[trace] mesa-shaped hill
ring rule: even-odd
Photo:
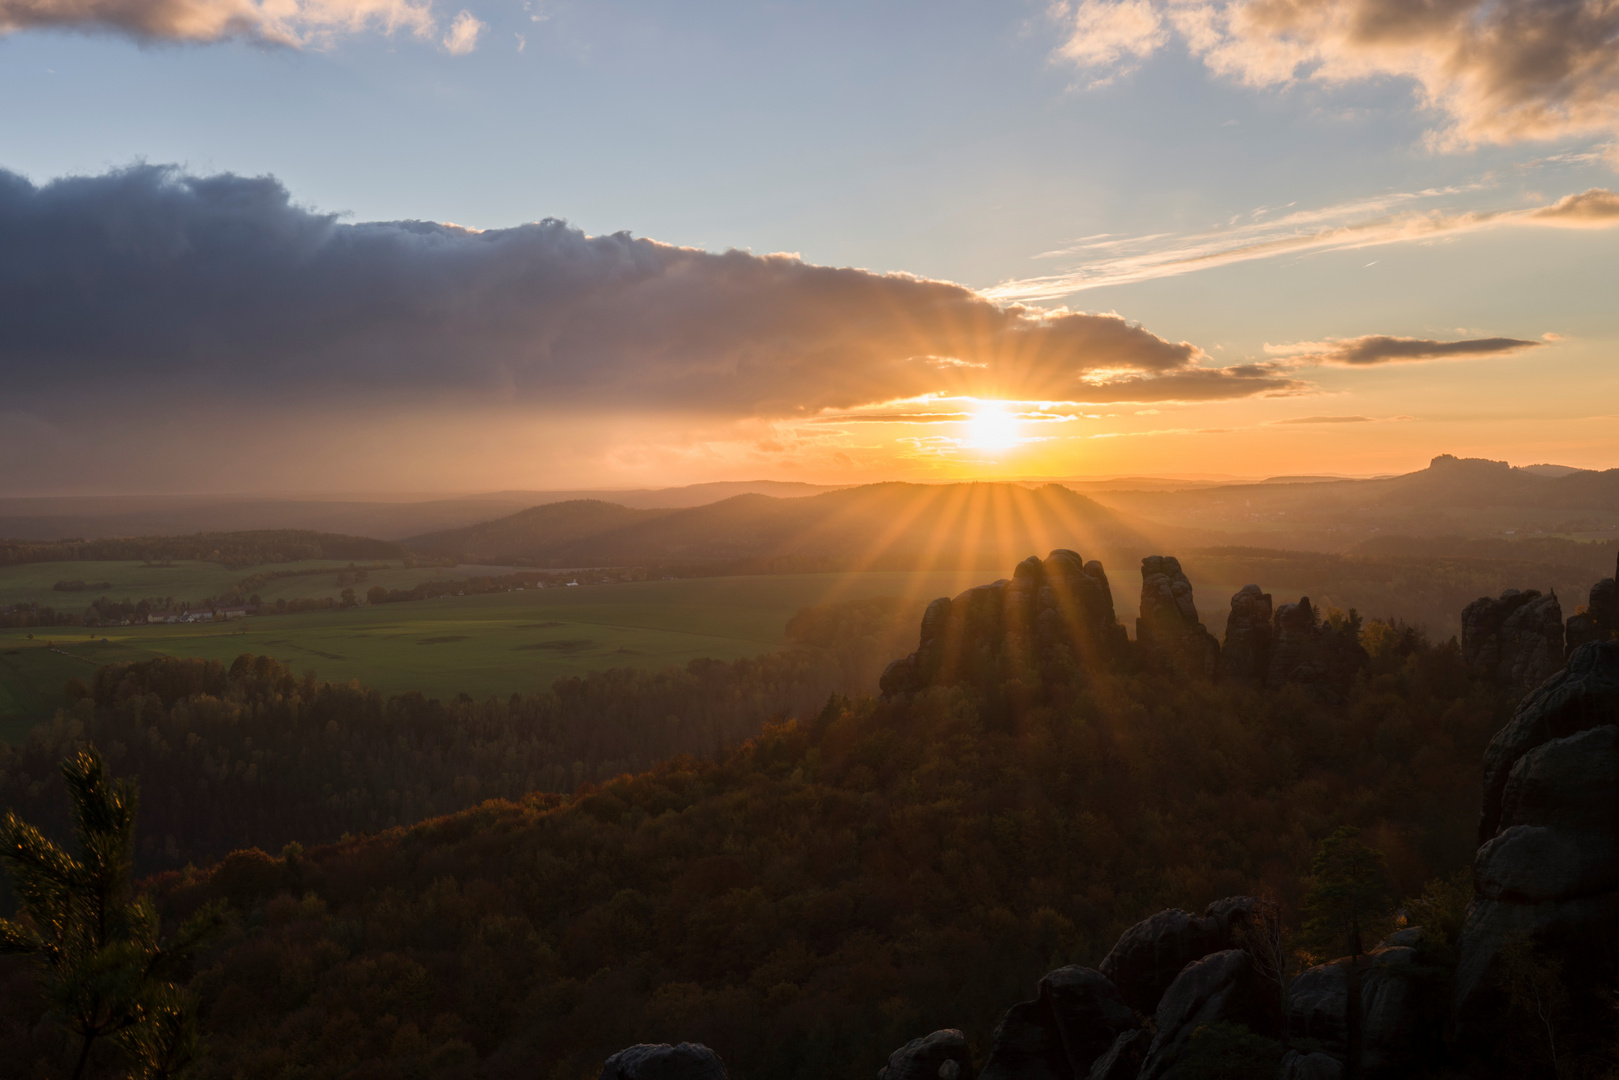
[[[1376,536],[1526,537],[1543,533],[1591,539],[1610,537],[1619,530],[1619,470],[1593,471],[1547,466],[1512,467],[1507,462],[1440,455],[1422,470],[1394,477],[1206,486],[1176,490],[1096,490],[1104,505],[1149,519],[1203,530],[1198,539],[1205,543],[1220,542],[1339,551]]]
[[[572,501],[541,506],[477,526],[422,536],[406,542],[413,548],[473,561],[551,566],[675,564],[794,561],[840,568],[1001,567],[1029,551],[1071,546],[1089,551],[1140,552],[1152,547],[1166,529],[1149,534],[1126,517],[1056,483],[1032,487],[1006,483],[927,485],[895,482],[869,485],[787,500],[758,494],[741,495],[704,506],[674,510],[637,510],[597,501]]]

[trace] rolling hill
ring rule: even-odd
[[[1054,483],[1035,487],[995,483],[936,485],[883,483],[787,499],[758,494],[740,495],[704,506],[671,510],[637,510],[598,501],[581,500],[540,506],[482,525],[419,536],[406,542],[413,549],[475,561],[550,566],[746,563],[765,569],[774,564],[836,568],[914,569],[1010,566],[1030,552],[1068,546],[1085,552],[1146,553],[1175,529],[1146,530],[1095,501]]]

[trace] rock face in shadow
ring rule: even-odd
[[[1110,586],[1101,563],[1060,548],[1043,560],[1032,556],[1017,565],[1011,578],[975,587],[953,598],[939,598],[931,603],[923,616],[918,651],[891,663],[880,679],[880,691],[888,696],[921,690],[927,687],[964,684],[990,687],[1015,678],[1030,681],[1071,678],[1088,668],[1114,664],[1127,644],[1124,629],[1117,621]]]
[[[1253,897],[1233,897],[1210,904],[1201,918],[1177,908],[1160,912],[1126,930],[1099,966],[1100,972],[1115,984],[1124,1003],[1142,1014],[1151,1015],[1157,1010],[1160,999],[1187,964],[1210,954],[1240,946],[1245,928],[1251,924],[1256,901]]]
[[[1307,596],[1293,604],[1282,604],[1276,610],[1273,621],[1270,660],[1265,683],[1274,690],[1288,684],[1298,684],[1319,701],[1336,704],[1344,700],[1356,676],[1371,660],[1359,643],[1359,619],[1354,616],[1340,628],[1322,620]]]
[[[958,1029],[944,1029],[911,1041],[890,1056],[887,1065],[878,1072],[878,1080],[972,1080],[971,1060],[965,1035]]]
[[[727,1080],[727,1074],[722,1062],[714,1052],[702,1044],[682,1043],[677,1045],[663,1044],[639,1044],[621,1051],[608,1058],[598,1080]]]
[[[1144,662],[1149,666],[1167,667],[1184,672],[1213,678],[1219,670],[1220,645],[1201,623],[1195,606],[1192,586],[1174,556],[1148,556],[1141,561],[1142,585],[1139,616],[1137,620],[1137,640]]]
[[[1094,969],[1070,965],[1048,973],[1040,982],[1038,998],[1012,1006],[998,1026],[980,1080],[1072,1080],[1089,1076],[1094,1061],[1107,1053],[1121,1034],[1139,1027],[1139,1018],[1122,1000],[1111,981]]]
[[[1480,598],[1463,609],[1461,640],[1464,660],[1475,672],[1499,685],[1529,690],[1539,685],[1564,666],[1564,628],[1560,604],[1554,594],[1544,596],[1535,590],[1507,590],[1498,599]]]
[[[1421,930],[1413,928],[1392,936],[1360,959],[1360,996],[1362,1019],[1362,1071],[1369,1078],[1402,1076],[1431,1061],[1438,1048],[1429,1044],[1436,1027],[1428,1022],[1439,1003],[1422,1000],[1422,985],[1412,976]],[[1302,971],[1289,986],[1286,1003],[1286,1025],[1289,1038],[1316,1040],[1323,1052],[1342,1062],[1348,1054],[1347,1024],[1350,962],[1348,957]]]
[[[1268,673],[1271,653],[1273,608],[1271,595],[1262,591],[1258,585],[1249,584],[1233,595],[1220,654],[1221,675],[1226,679],[1263,684]]]
[[[1153,1032],[1146,1028],[1138,1028],[1120,1035],[1109,1049],[1093,1063],[1087,1080],[1135,1080],[1153,1038]]]
[[[1187,965],[1165,992],[1155,1013],[1156,1033],[1138,1074],[1139,1080],[1159,1080],[1172,1076],[1189,1049],[1194,1031],[1206,1023],[1244,1024],[1250,1031],[1273,1038],[1282,1034],[1282,1020],[1276,985],[1265,978],[1251,953],[1242,949],[1229,949],[1211,954]]]
[[[1565,647],[1569,657],[1580,646],[1593,641],[1610,640],[1619,634],[1619,582],[1619,569],[1616,569],[1616,577],[1604,578],[1594,584],[1589,592],[1586,610],[1570,616],[1566,624]]]
[[[1327,1054],[1319,1052],[1303,1053],[1291,1049],[1283,1058],[1277,1073],[1277,1080],[1340,1080],[1344,1070],[1341,1062]]]
[[[1504,948],[1519,935],[1561,960],[1570,985],[1611,978],[1619,937],[1619,642],[1600,641],[1577,648],[1566,668],[1532,692],[1486,749],[1479,849],[1474,864],[1475,893],[1460,940],[1455,1002],[1458,1039],[1486,1043],[1500,999],[1497,988]]]

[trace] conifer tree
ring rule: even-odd
[[[1307,941],[1330,952],[1341,949],[1348,953],[1346,1016],[1347,1054],[1345,1077],[1359,1076],[1362,1036],[1362,1015],[1360,995],[1360,963],[1367,931],[1374,931],[1388,916],[1394,902],[1382,853],[1359,841],[1359,830],[1351,826],[1340,826],[1322,845],[1312,861],[1309,889],[1303,905],[1309,917],[1304,929]]]
[[[0,920],[0,953],[33,955],[40,961],[52,1016],[77,1043],[72,1078],[84,1078],[98,1042],[117,1046],[135,1080],[166,1080],[185,1068],[197,1050],[194,1011],[181,983],[186,958],[218,917],[215,909],[205,910],[182,926],[171,942],[160,942],[158,913],[149,898],[135,894],[132,875],[133,831],[138,792],[130,781],[113,781],[96,749],[87,746],[61,765],[70,798],[77,855],[70,854],[10,811],[0,821],[0,856],[21,909],[17,918]]]

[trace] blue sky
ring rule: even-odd
[[[593,235],[621,232],[710,251],[797,252],[806,263],[943,278],[1006,300],[1121,316],[1170,341],[1197,345],[1209,366],[1276,361],[1279,346],[1383,335],[1443,341],[1504,338],[1543,343],[1476,359],[1311,369],[1311,394],[1108,406],[1108,450],[1032,439],[1027,454],[905,456],[902,428],[880,432],[893,446],[800,444],[780,462],[747,450],[779,416],[728,417],[705,428],[685,414],[619,421],[666,433],[633,450],[609,440],[568,457],[519,440],[534,465],[516,472],[469,459],[432,480],[450,486],[698,480],[742,472],[831,477],[853,460],[866,475],[972,471],[1061,474],[1139,470],[1259,472],[1272,454],[1311,455],[1289,471],[1387,472],[1444,450],[1614,466],[1615,441],[1578,418],[1613,410],[1611,281],[1619,280],[1619,229],[1539,227],[1537,218],[1448,225],[1470,214],[1519,215],[1583,190],[1613,188],[1611,86],[1596,80],[1597,105],[1569,122],[1495,123],[1492,104],[1438,97],[1412,62],[1376,59],[1370,77],[1324,81],[1309,74],[1373,54],[1329,41],[1287,81],[1255,85],[1256,30],[1227,30],[1226,45],[1249,50],[1233,62],[1170,23],[1192,0],[1160,3],[1152,48],[1087,64],[1062,54],[1085,18],[1116,21],[1123,3],[636,4],[553,0],[467,7],[481,28],[471,49],[455,56],[442,42],[460,7],[434,7],[430,35],[368,22],[285,46],[251,40],[177,41],[85,26],[22,26],[0,41],[0,165],[40,186],[65,175],[94,176],[138,162],[178,165],[187,175],[275,176],[299,206],[356,222],[422,219],[490,230],[556,216]],[[1066,292],[1073,282],[1104,281],[1121,253],[1143,264],[1291,236],[1267,257]],[[1305,233],[1411,219],[1441,222],[1429,233],[1372,246],[1296,242]],[[113,483],[84,464],[4,478],[14,489]],[[25,408],[36,437],[64,424],[63,404],[44,386]],[[1279,422],[1315,414],[1366,416],[1369,420],[1280,433]],[[353,483],[402,484],[389,470],[356,468]],[[1472,145],[1434,146],[1434,134],[1467,126]],[[1059,278],[1043,291],[1006,283]]]

